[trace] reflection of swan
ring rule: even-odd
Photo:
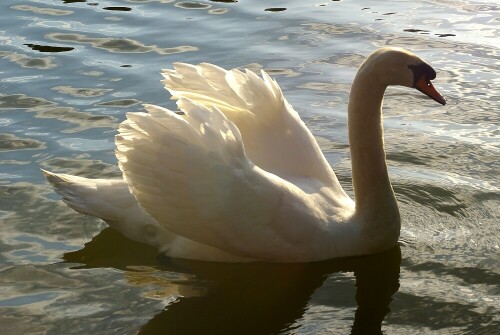
[[[163,284],[157,282],[140,289],[146,295],[154,287],[156,296],[162,296],[167,302],[167,295],[177,288],[183,294],[174,302],[170,301],[168,305],[141,327],[137,334],[262,334],[295,333],[292,329],[304,323],[302,317],[314,314],[314,309],[319,304],[333,310],[330,317],[339,333],[347,333],[352,326],[352,334],[380,334],[381,324],[389,310],[392,295],[398,290],[401,255],[399,245],[384,253],[361,257],[341,258],[320,262],[290,264],[256,263],[234,264],[190,261],[156,257],[152,248],[127,240],[109,228],[104,230],[87,243],[83,249],[65,254],[63,259],[72,264],[79,263],[81,268],[111,267],[123,270],[128,284],[141,287],[145,285],[139,279],[142,272],[132,270],[134,278],[130,282],[130,271],[138,266],[158,270],[145,273],[143,282],[151,281],[151,277],[166,280]],[[347,310],[354,315],[354,323],[346,314],[336,315],[335,310]],[[345,272],[354,272],[354,278],[347,280]],[[163,273],[173,273],[175,280],[169,280]],[[331,278],[327,286],[322,284],[327,277]],[[318,293],[321,297],[320,301],[314,301]],[[324,320],[318,321],[322,325],[326,324]]]
[[[395,245],[400,231],[399,211],[388,176],[384,150],[381,108],[384,91],[388,85],[400,85],[416,88],[444,105],[445,99],[435,90],[430,82],[437,75],[432,68],[415,55],[401,49],[385,48],[375,52],[361,65],[352,86],[349,104],[349,136],[351,149],[353,182],[356,205],[345,193],[311,133],[282,95],[277,83],[263,72],[263,80],[251,72],[227,71],[210,64],[197,65],[176,64],[175,70],[164,70],[166,88],[171,92],[183,114],[146,104],[147,113],[129,113],[116,136],[116,155],[125,180],[89,179],[45,172],[48,179],[71,207],[78,211],[103,218],[108,224],[128,237],[157,247],[169,256],[190,259],[225,261],[261,260],[284,262],[300,262],[379,252]]]

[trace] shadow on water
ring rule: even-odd
[[[400,247],[396,246],[387,252],[370,256],[347,258],[312,263],[292,264],[255,263],[237,264],[201,262],[172,259],[161,256],[153,249],[125,238],[109,228],[104,230],[82,249],[78,251],[66,253],[64,257],[65,262],[80,263],[76,268],[112,267],[123,270],[132,266],[153,266],[160,270],[187,274],[195,277],[199,284],[207,287],[202,296],[180,297],[141,327],[137,334],[275,334],[292,330],[294,322],[302,317],[315,290],[321,286],[328,276],[338,272],[354,272],[356,289],[355,298],[357,305],[351,334],[381,334],[381,324],[388,312],[392,295],[398,290],[401,255]]]

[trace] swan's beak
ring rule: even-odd
[[[421,77],[415,84],[415,88],[417,89],[431,98],[441,104],[444,105],[446,104],[446,100],[434,87],[431,82],[426,80],[425,76],[421,76]]]

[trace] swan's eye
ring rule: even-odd
[[[411,65],[407,66],[412,70],[414,78],[413,87],[425,94],[434,100],[444,105],[446,104],[446,99],[432,86],[431,80],[436,79],[436,72],[428,65],[424,63],[417,65]]]
[[[427,84],[427,87],[431,85],[430,81],[436,78],[436,73],[434,69],[432,67],[425,63],[421,63],[417,65],[408,65],[408,68],[412,71],[413,75],[413,87],[416,87],[416,83],[422,78],[424,78]]]

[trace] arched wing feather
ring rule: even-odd
[[[279,86],[265,71],[261,71],[262,78],[250,70],[241,71],[236,69],[227,71],[217,66],[206,63],[195,65],[180,63],[174,63],[174,70],[163,70],[162,74],[164,78],[163,83],[174,99],[180,99],[187,98],[199,104],[210,108],[214,106],[224,113],[226,117],[238,127],[248,156],[256,165],[265,170],[290,181],[295,178],[314,178],[335,189],[344,196],[343,191],[333,171],[323,155],[314,137],[293,108],[285,99]]]
[[[275,229],[279,219],[276,214],[280,212],[281,203],[291,187],[289,183],[255,166],[246,156],[238,128],[217,109],[209,109],[182,98],[178,103],[185,115],[180,115],[161,107],[146,105],[147,113],[129,113],[126,120],[120,126],[116,141],[117,149],[116,154],[126,182],[143,209],[169,230],[196,241],[210,245],[238,255],[265,259],[267,254],[290,243],[285,235],[276,233]]]

